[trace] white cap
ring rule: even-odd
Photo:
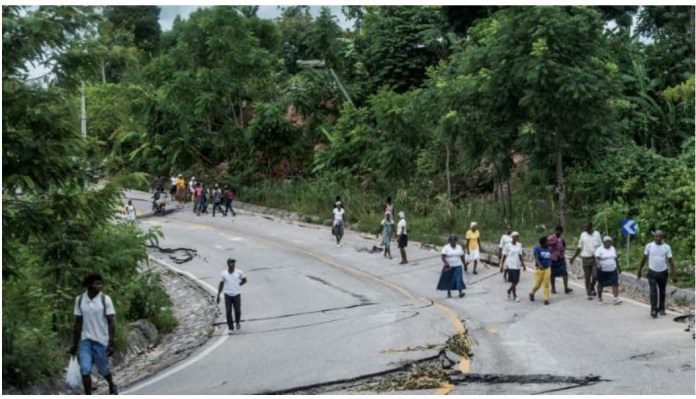
[[[473,221],[475,222],[471,222],[470,227],[470,228],[474,228],[472,227],[477,226],[477,222]]]
[[[518,236],[519,238],[519,233],[515,231],[514,231],[511,233],[511,237],[516,236]]]
[[[193,175],[191,178],[191,180],[195,180],[196,179]]]
[[[400,218],[404,218],[405,216],[405,215],[404,211],[400,211],[398,214],[398,215]]]
[[[604,242],[608,241],[612,241],[612,238],[609,236],[604,236],[603,241]]]

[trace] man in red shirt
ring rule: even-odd
[[[195,186],[193,194],[194,196],[194,209],[196,212],[197,216],[200,216],[201,210],[203,203],[203,188],[200,182],[197,182]]]
[[[556,295],[555,282],[555,277],[562,277],[566,294],[572,292],[572,289],[568,288],[568,277],[566,263],[565,259],[566,243],[563,233],[563,226],[558,225],[554,234],[547,238],[547,244],[551,251],[551,281],[552,293]]]

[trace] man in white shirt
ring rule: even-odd
[[[512,232],[512,228],[510,225],[506,225],[505,234],[502,235],[500,241],[498,251],[499,267],[502,266],[502,252],[506,245],[512,242],[512,238],[510,235]],[[504,282],[507,282],[507,268],[504,268],[503,275]]]
[[[86,292],[76,298],[74,309],[75,320],[73,332],[73,344],[68,353],[75,355],[79,347],[79,361],[85,395],[92,395],[92,385],[91,374],[93,365],[96,364],[99,373],[108,381],[110,394],[118,394],[118,388],[113,380],[107,357],[112,354],[115,334],[115,310],[111,298],[102,293],[103,281],[102,277],[96,273],[86,277],[82,284],[87,288]]]
[[[398,264],[406,264],[408,263],[405,249],[408,243],[407,226],[404,210],[398,213],[400,220],[397,225],[398,246],[400,250],[401,258],[401,262]]]
[[[332,234],[335,236],[336,240],[337,247],[341,247],[340,242],[344,234],[344,216],[345,210],[342,205],[342,204],[339,200],[333,210],[334,218],[332,228]]]
[[[595,256],[596,249],[603,245],[600,233],[593,230],[592,222],[587,222],[584,226],[584,230],[581,234],[579,240],[575,253],[571,259],[571,265],[574,261],[579,253],[581,257],[584,274],[586,291],[588,300],[591,300],[596,294],[595,286],[597,281],[597,274]]]
[[[515,302],[520,302],[520,300],[517,296],[516,291],[516,287],[519,282],[520,276],[520,266],[526,271],[526,267],[524,264],[522,245],[518,242],[519,236],[519,232],[512,232],[511,236],[512,238],[512,242],[506,245],[503,250],[503,254],[500,271],[502,274],[504,264],[508,270],[508,280],[511,284],[510,288],[506,291],[509,299],[514,299]]]
[[[641,261],[637,274],[637,278],[640,279],[642,274],[642,270],[646,262],[649,261],[649,270],[647,275],[650,289],[651,316],[656,319],[659,311],[659,315],[666,315],[665,306],[665,300],[666,286],[668,279],[667,263],[671,270],[673,283],[677,282],[676,274],[671,247],[667,244],[663,242],[664,234],[662,230],[657,230],[654,234],[654,242],[647,244],[644,251],[644,255]]]
[[[236,320],[237,331],[241,329],[240,320],[241,322],[241,286],[246,284],[247,280],[243,272],[236,268],[236,259],[229,258],[227,262],[228,269],[222,271],[219,286],[217,297],[217,303],[220,304],[220,296],[224,288],[225,298],[226,321],[229,329],[228,334],[232,334],[234,330],[234,322]],[[234,309],[234,321],[232,316],[232,309]]]

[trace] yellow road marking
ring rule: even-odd
[[[485,326],[484,329],[487,332],[491,334],[498,334],[498,331],[496,327],[492,326]]]
[[[446,395],[450,393],[454,388],[454,385],[452,384],[446,383],[436,390],[434,394],[437,395]]]

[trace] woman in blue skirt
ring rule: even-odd
[[[613,304],[617,305],[623,301],[619,297],[619,275],[621,272],[618,263],[618,255],[613,245],[611,237],[605,236],[603,239],[603,245],[596,249],[595,253],[596,263],[598,265],[597,274],[597,286],[598,302],[600,305],[604,303],[602,297],[603,287],[611,287],[613,295]]]
[[[457,242],[459,238],[455,235],[450,235],[448,239],[449,244],[444,246],[442,250],[442,259],[444,263],[436,290],[447,290],[447,298],[451,298],[451,290],[458,290],[460,298],[465,296],[462,290],[466,288],[463,279],[463,265],[465,261],[465,253],[462,247]]]

